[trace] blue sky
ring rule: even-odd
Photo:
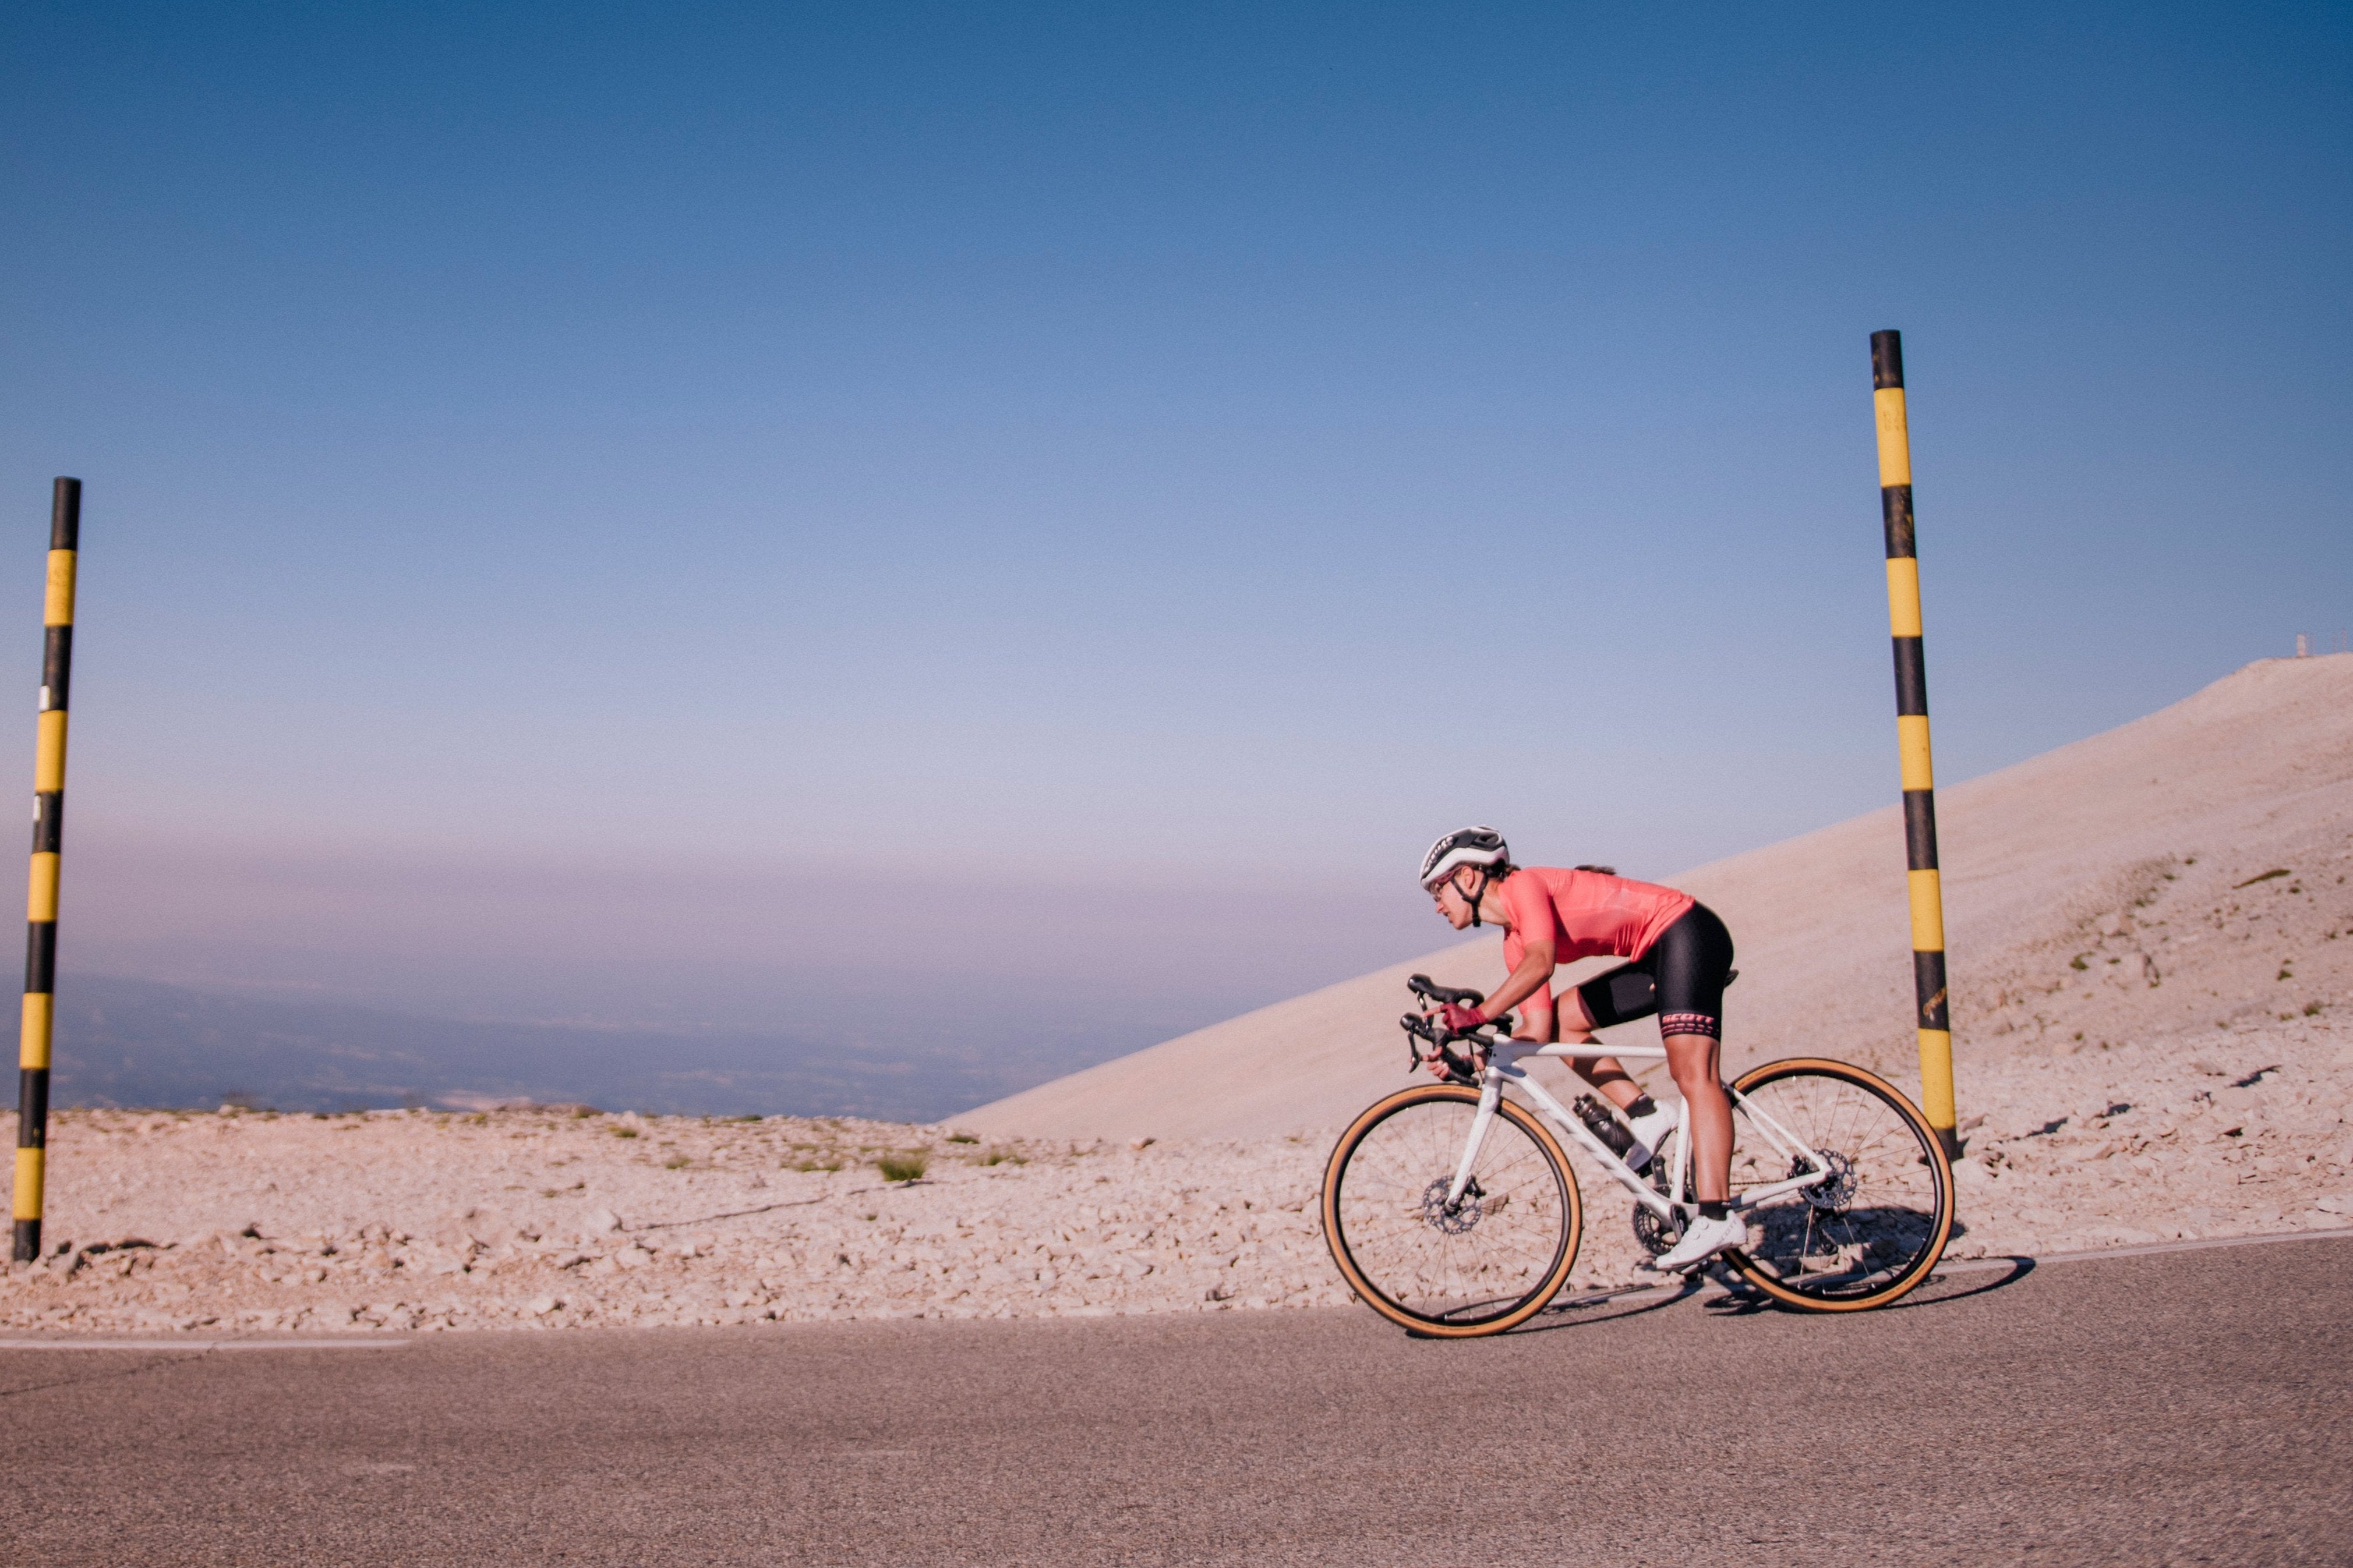
[[[1433,834],[1472,818],[1504,824],[1527,858],[1672,872],[1887,803],[1895,790],[1866,347],[1874,328],[1905,332],[1939,772],[1959,779],[2140,715],[2251,659],[2353,626],[2346,380],[2353,14],[2341,7],[1556,7],[15,6],[1,25],[0,128],[12,220],[0,234],[0,496],[14,492],[19,547],[0,552],[29,695],[47,478],[89,482],[63,962],[69,969],[319,994],[459,1016],[1057,1036],[1106,1052],[1427,949],[1445,938],[1404,873]]]

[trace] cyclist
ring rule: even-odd
[[[1715,912],[1676,889],[1618,877],[1606,868],[1515,867],[1502,834],[1480,825],[1440,837],[1422,860],[1419,880],[1457,931],[1492,924],[1504,929],[1508,979],[1477,1009],[1448,1004],[1440,1010],[1447,1028],[1463,1031],[1518,1010],[1517,1037],[1541,1043],[1588,1043],[1598,1028],[1657,1014],[1672,1076],[1690,1110],[1694,1184],[1699,1211],[1675,1246],[1651,1265],[1659,1270],[1685,1269],[1746,1240],[1745,1224],[1728,1212],[1732,1111],[1719,1075],[1722,998],[1734,956],[1730,934]],[[1576,1070],[1628,1116],[1639,1146],[1625,1156],[1639,1170],[1674,1121],[1672,1114],[1650,1100],[1614,1058],[1572,1061]],[[1555,997],[1548,984],[1558,963],[1604,954],[1632,961]]]

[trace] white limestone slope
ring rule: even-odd
[[[2353,654],[2254,663],[2156,714],[1938,794],[1952,996],[1964,1125],[1971,1113],[1971,1073],[2027,1053],[2068,1054],[2201,1027],[2353,1001]],[[1490,989],[1503,977],[1498,942],[1466,942],[1253,1012],[985,1106],[954,1120],[989,1136],[1243,1139],[1336,1126],[1378,1095],[1409,1081],[1397,1018],[1409,1002],[1403,979],[1419,970],[1445,983]],[[1733,1066],[1794,1054],[1825,1054],[1878,1068],[1917,1094],[1901,816],[1894,806],[1672,879],[1720,911],[1735,934],[1741,977],[1727,999],[1727,1061]],[[1572,862],[1598,853],[1592,847],[1525,845],[1529,858]],[[1644,1022],[1620,1032],[1629,1042],[1657,1038]]]

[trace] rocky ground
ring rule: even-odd
[[[951,1129],[839,1121],[656,1119],[540,1109],[460,1115],[412,1110],[323,1117],[253,1113],[64,1111],[51,1125],[50,1257],[10,1269],[0,1288],[0,1323],[63,1331],[353,1331],[712,1323],[925,1315],[984,1317],[1216,1310],[1339,1303],[1346,1299],[1319,1235],[1314,1198],[1329,1134],[1223,1144],[975,1142]],[[2105,1047],[2094,1040],[1964,1068],[1959,1092],[1969,1151],[1960,1169],[1958,1256],[2049,1251],[2353,1224],[2353,1031],[2324,1007]],[[1592,1288],[1640,1279],[1624,1200],[1587,1172],[1588,1232],[1575,1279]]]
[[[1968,1155],[1956,1169],[1964,1233],[1952,1247],[1957,1255],[2082,1249],[2183,1238],[2353,1226],[2353,1028],[2318,1015],[2293,1016],[2052,1057],[2022,1056],[1960,1074],[1960,1102],[1995,1107],[1981,1117],[1963,1116]]]

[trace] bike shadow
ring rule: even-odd
[[[1868,1310],[1874,1312],[1899,1312],[1940,1307],[2014,1286],[2037,1269],[2035,1258],[2012,1254],[1939,1265],[1922,1284],[1897,1301]],[[1769,1311],[1805,1316],[1818,1315],[1776,1300],[1744,1285],[1729,1289],[1704,1303],[1711,1313],[1732,1318]],[[1950,1289],[1956,1279],[1982,1272],[1991,1278]]]
[[[1614,1290],[1590,1291],[1555,1300],[1535,1317],[1502,1337],[1508,1338],[1597,1326],[1622,1321],[1669,1307],[1700,1293],[1704,1287],[1695,1283],[1632,1286]]]
[[[1508,1338],[1605,1325],[1655,1312],[1700,1296],[1710,1314],[1734,1318],[1771,1311],[1807,1317],[1820,1315],[1781,1303],[1739,1282],[1726,1285],[1720,1276],[1704,1281],[1628,1287],[1614,1290],[1593,1291],[1554,1301],[1530,1321],[1499,1337]],[[1899,1312],[1942,1306],[2010,1288],[2036,1271],[2037,1262],[2028,1256],[2011,1255],[1940,1263],[1923,1284],[1898,1301],[1871,1311]],[[1439,1338],[1409,1331],[1409,1338]],[[1978,1280],[1968,1279],[1981,1272],[1990,1277]]]

